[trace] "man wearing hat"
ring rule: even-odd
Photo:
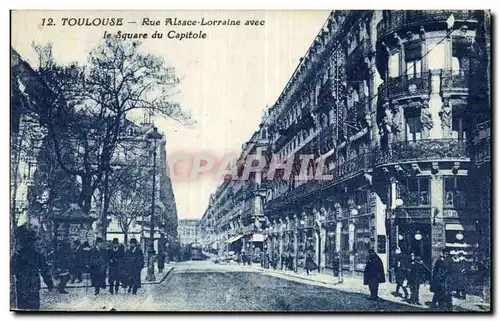
[[[365,267],[364,274],[364,285],[369,285],[370,295],[369,300],[378,300],[378,295],[379,283],[385,283],[385,275],[384,271],[383,264],[380,258],[373,249],[368,250],[369,257]]]
[[[144,266],[144,258],[142,250],[138,246],[138,241],[133,237],[130,241],[130,247],[126,254],[127,266],[127,272],[129,285],[128,292],[132,292],[133,294],[137,294],[137,290],[141,284],[141,271]]]
[[[95,289],[95,295],[99,295],[101,287],[103,289],[107,288],[106,287],[106,273],[108,262],[108,254],[105,248],[105,244],[102,238],[98,237],[96,240],[96,243],[90,254],[90,271],[92,287],[96,288]]]
[[[80,283],[83,281],[82,276],[84,269],[84,264],[82,260],[82,253],[83,251],[81,243],[78,239],[73,242],[72,257],[72,268],[71,272],[72,280],[71,282],[73,283],[77,282]]]
[[[111,294],[118,293],[120,282],[120,268],[124,259],[125,254],[123,248],[120,248],[119,240],[115,237],[112,242],[111,248],[108,253],[109,261],[109,270],[108,274],[109,286],[109,291]]]
[[[36,233],[29,229],[25,224],[16,229],[16,250],[11,260],[11,272],[15,279],[13,286],[15,286],[15,302],[10,306],[14,309],[25,310],[39,310],[40,306],[40,277],[41,275],[50,292],[54,288],[54,284],[50,274],[50,269],[43,255],[37,251],[35,244],[37,241]]]

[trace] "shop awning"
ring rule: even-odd
[[[227,243],[233,243],[239,240],[243,235],[237,235],[239,236],[235,236],[227,240]]]
[[[474,225],[470,225],[454,224],[446,224],[445,229],[447,230],[466,231],[475,231],[476,229]]]
[[[252,242],[263,242],[264,240],[264,235],[260,234],[253,234],[252,238]]]

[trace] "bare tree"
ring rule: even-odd
[[[166,66],[162,58],[138,50],[140,44],[112,39],[98,46],[89,53],[87,66],[80,66],[76,63],[69,66],[62,66],[56,63],[50,46],[35,46],[40,58],[39,74],[51,89],[52,95],[46,98],[49,108],[37,111],[48,130],[48,135],[53,145],[56,158],[64,171],[79,178],[81,186],[78,202],[82,210],[87,213],[91,210],[92,197],[96,189],[100,188],[104,197],[103,206],[103,217],[105,217],[109,206],[108,184],[112,170],[110,164],[121,133],[124,128],[128,114],[138,112],[170,118],[187,125],[195,124],[190,115],[182,110],[178,104],[171,100],[179,81],[173,67]]]

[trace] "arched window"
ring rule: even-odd
[[[454,75],[458,75],[461,74],[461,67],[459,59],[456,57],[452,57],[452,71]]]

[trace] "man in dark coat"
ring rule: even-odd
[[[409,265],[409,261],[407,256],[398,249],[396,251],[396,257],[394,269],[396,281],[396,288],[395,290],[396,296],[400,296],[399,291],[401,288],[403,291],[404,299],[409,299],[409,293],[407,288],[406,283]]]
[[[127,289],[129,285],[129,280],[127,272],[126,272],[128,268],[128,264],[126,256],[126,249],[124,245],[125,244],[119,244],[119,251],[120,251],[124,254],[123,258],[119,263],[119,268],[120,274],[119,272],[120,279],[119,281],[122,287],[122,288]]]
[[[83,251],[81,243],[79,240],[75,240],[73,244],[72,255],[71,283],[73,283],[77,282],[80,283],[83,281],[82,276],[85,266],[83,259],[82,251]]]
[[[125,259],[125,254],[124,250],[120,246],[118,239],[114,238],[112,242],[112,246],[108,253],[109,263],[108,279],[109,285],[109,291],[111,294],[118,293],[120,282],[120,276],[121,272],[120,269],[122,261]]]
[[[137,246],[137,240],[133,237],[130,242],[130,248],[127,252],[126,256],[127,264],[127,271],[129,283],[128,293],[132,292],[133,294],[137,294],[137,290],[141,284],[141,271],[144,266],[144,258],[142,250]]]
[[[408,280],[411,290],[411,294],[410,303],[420,305],[419,299],[419,295],[420,285],[424,283],[426,272],[427,274],[428,268],[424,265],[420,256],[417,256],[414,261],[411,262],[409,266]]]
[[[82,273],[90,273],[90,262],[92,250],[92,248],[89,243],[86,241],[84,242],[83,242],[81,250],[79,254],[82,266]]]
[[[95,289],[95,295],[99,295],[101,287],[102,289],[106,289],[106,272],[108,264],[108,253],[103,239],[99,237],[96,240],[96,246],[91,250],[90,257],[90,271],[92,287],[96,288]]]
[[[434,265],[433,274],[430,291],[434,293],[432,301],[431,307],[438,308],[452,308],[451,288],[450,283],[451,279],[450,279],[452,267],[453,262],[450,262],[449,251],[445,250],[444,249],[443,253]]]
[[[314,251],[310,248],[307,252],[306,254],[305,265],[307,275],[309,275],[310,270],[311,271],[314,271],[317,267],[317,266],[314,260]]]
[[[58,248],[55,254],[55,259],[56,277],[58,278],[59,282],[57,286],[59,293],[64,294],[69,293],[65,291],[65,287],[67,283],[70,279],[70,270],[72,266],[72,253],[69,241],[65,240],[58,243]]]
[[[16,245],[17,249],[11,259],[11,272],[15,278],[14,285],[15,283],[16,302],[12,304],[12,308],[23,310],[39,310],[40,306],[40,276],[41,276],[51,292],[54,286],[50,273],[50,269],[43,255],[35,249],[36,234],[24,225],[17,228],[16,235]]]
[[[368,285],[370,290],[370,295],[369,300],[378,300],[378,295],[379,283],[385,283],[385,275],[384,271],[383,264],[380,258],[373,249],[368,250],[369,257],[365,267],[364,274],[364,285]]]
[[[338,252],[334,252],[333,257],[332,266],[333,264],[333,275],[338,278],[337,282],[338,284],[343,283],[342,272],[341,270],[340,257]]]
[[[159,251],[158,257],[158,261],[157,261],[159,273],[162,273],[165,267],[165,263],[166,255],[165,251]]]

